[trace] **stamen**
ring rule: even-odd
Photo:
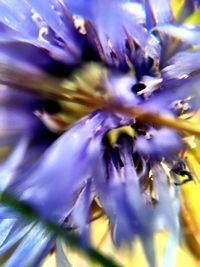
[[[104,216],[104,212],[102,211],[99,212],[99,213],[95,215],[90,219],[89,223],[93,222],[99,219]]]
[[[63,79],[53,78],[45,74],[36,74],[27,72],[27,73],[14,66],[14,67],[10,64],[4,64],[0,63],[0,84],[31,91],[50,98],[80,104],[89,108],[89,113],[97,109],[103,109],[109,112],[115,112],[130,116],[140,122],[153,124],[157,126],[167,127],[177,131],[185,135],[189,134],[196,135],[200,135],[200,126],[178,118],[175,118],[160,114],[154,113],[148,110],[146,110],[138,106],[126,106],[116,101],[106,90],[105,85],[102,81],[105,76],[105,69],[95,63],[91,68],[88,68],[86,74],[84,70],[79,73],[79,76],[75,75],[74,80],[70,81],[71,85],[68,81]]]
[[[119,104],[114,103],[111,105],[109,105],[109,109],[111,109],[116,112],[120,112],[131,116],[135,118],[139,121],[145,123],[151,123],[157,126],[161,126],[170,128],[175,130],[183,134],[187,134],[200,135],[200,127],[195,124],[181,120],[181,119],[171,117],[151,112],[147,110],[142,109],[139,107],[129,107],[123,106]]]

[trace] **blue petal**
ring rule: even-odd
[[[35,1],[31,0],[26,0],[26,2],[30,5],[30,9],[34,9],[46,22],[54,31],[63,37],[63,35],[65,31],[65,27],[61,18],[61,14],[58,13],[61,12],[61,5],[55,0],[51,0],[44,2],[36,0]]]
[[[144,48],[146,44],[146,40],[148,36],[148,32],[139,22],[137,17],[135,18],[127,7],[131,3],[128,1],[101,1],[97,0],[95,1],[90,1],[90,4],[85,8],[83,0],[75,3],[73,3],[70,1],[65,1],[67,5],[71,8],[72,12],[79,12],[81,16],[86,17],[90,22],[89,39],[95,39],[91,41],[93,42],[98,40],[98,45],[97,47],[102,58],[106,63],[119,68],[124,66],[126,64],[126,60],[124,56],[127,54],[131,58],[134,51],[127,51],[126,45],[126,41],[128,38],[134,40],[140,47]],[[97,35],[95,38],[93,38],[95,31]],[[93,32],[93,36],[90,36],[90,32]],[[132,9],[136,6],[131,6]],[[117,37],[120,35],[120,38]]]
[[[192,26],[193,27],[186,27],[178,25],[172,24],[165,24],[163,25],[159,25],[154,28],[153,31],[157,31],[161,33],[167,34],[169,36],[179,40],[190,45],[200,45],[200,28]]]
[[[0,47],[1,51],[12,58],[14,58],[23,62],[27,62],[32,65],[42,69],[48,72],[54,71],[56,67],[60,68],[64,67],[62,66],[61,61],[68,64],[73,63],[73,57],[68,53],[62,49],[58,47],[54,46],[49,43],[44,43],[40,42],[30,39],[26,40],[21,37],[16,37],[12,35],[12,38],[5,36],[5,39],[1,34],[0,41]]]
[[[38,267],[42,265],[42,263],[47,255],[48,255],[50,251],[53,247],[55,244],[53,243],[55,243],[53,238],[50,238],[46,245],[45,244],[44,248],[42,248],[39,254],[34,261],[34,264],[33,262],[32,267]]]
[[[163,128],[159,130],[150,129],[148,133],[152,136],[148,139],[143,136],[139,136],[136,140],[135,143],[135,147],[137,151],[143,155],[153,157],[151,158],[158,159],[164,157],[167,159],[172,160],[173,157],[183,148],[183,144],[182,139],[177,133],[171,130],[166,128]]]
[[[159,25],[168,23],[172,21],[173,21],[173,16],[172,12],[171,1],[167,0],[164,1],[160,0],[147,0],[146,2],[145,0],[146,14],[146,23],[148,28],[150,29],[156,25]]]
[[[28,225],[26,225],[20,222],[16,219],[4,219],[3,221],[2,219],[1,225],[5,220],[7,223],[9,228],[10,225],[10,227],[9,232],[3,242],[0,247],[0,256],[2,256],[20,240],[26,235],[33,225],[33,223],[31,223]]]
[[[176,258],[177,254],[177,250],[179,246],[179,233],[171,235],[173,234],[171,234],[169,235],[169,239],[167,243],[167,246],[165,250],[161,265],[161,267],[175,266]]]
[[[112,120],[105,114],[100,112],[95,115],[86,118],[79,123],[64,134],[50,147],[33,167],[22,175],[16,178],[15,182],[11,185],[9,190],[12,192],[22,200],[26,201],[39,211],[39,213],[46,217],[61,220],[68,214],[72,207],[73,195],[77,189],[79,190],[84,181],[90,177],[91,177],[91,172],[93,160],[93,144],[96,138],[101,141],[102,135],[112,127]]]
[[[157,211],[158,215],[158,220],[160,224],[163,219],[164,226],[168,230],[169,236],[168,240],[163,257],[161,265],[163,267],[169,266],[173,266],[175,262],[176,256],[176,251],[179,245],[180,229],[179,215],[180,211],[180,193],[179,189],[175,186],[170,188],[168,188],[165,172],[158,166],[154,166],[152,170],[154,175],[158,194],[159,202]]]
[[[168,183],[168,179],[166,174],[162,167],[158,164],[155,163],[152,167],[152,174],[154,178],[155,186],[157,194],[159,201],[157,206],[154,210],[154,216],[156,217],[156,221],[155,227],[162,229],[164,228],[168,230],[170,234],[174,235],[175,236],[179,235],[179,230],[180,224],[179,220],[180,204],[180,195],[179,188],[178,188],[174,185],[170,188],[169,189]]]
[[[61,240],[57,240],[56,243],[56,262],[57,266],[62,267],[72,267],[72,266],[68,260],[63,249]]]
[[[141,23],[141,18],[144,17],[143,11],[141,10],[143,7],[143,1],[137,0],[132,0],[131,2],[128,0],[120,0],[114,1],[112,0],[108,2],[104,1],[103,3],[101,0],[88,0],[87,2],[87,6],[85,5],[85,1],[83,0],[72,1],[70,0],[63,0],[67,7],[72,13],[77,14],[87,19],[91,20],[95,19],[96,14],[97,14],[96,10],[100,10],[96,8],[98,7],[101,11],[102,9],[106,10],[109,6],[114,4],[114,5],[122,7],[126,9],[130,9],[128,11],[133,13],[137,12],[136,16],[140,15],[138,13],[142,14],[138,18],[138,19]],[[139,12],[136,11],[140,10],[139,11]],[[131,9],[136,9],[134,10]]]
[[[10,108],[1,106],[0,109],[0,127],[1,133],[17,132],[20,133],[24,131],[25,132],[30,131],[28,130],[33,129],[36,121],[35,119],[36,119],[34,115],[27,112],[23,107],[19,108],[11,107]]]
[[[108,87],[112,96],[116,98],[120,103],[129,105],[130,104],[137,104],[140,102],[140,98],[135,94],[131,91],[132,86],[136,83],[136,79],[137,78],[124,75],[114,75],[109,78],[109,82]]]
[[[62,39],[65,43],[66,48],[69,48],[73,53],[77,53],[78,56],[80,52],[76,43],[76,38],[78,37],[78,33],[76,32],[74,27],[68,16],[67,11],[65,8],[59,1],[55,0],[50,0],[46,2],[44,2],[37,0],[25,0],[29,3],[30,7],[34,9],[42,18],[47,24],[58,36],[62,38]]]
[[[161,72],[162,76],[165,80],[176,79],[183,79],[188,77],[191,73],[199,70],[200,68],[200,52],[198,51],[183,51],[178,53],[177,53],[167,62],[167,66],[164,68],[163,68]]]
[[[173,80],[169,80],[165,81],[160,85],[164,88],[158,92],[157,92],[151,97],[143,103],[142,102],[141,107],[156,113],[161,113],[163,112],[164,114],[172,116],[172,105],[174,101],[179,100],[183,100],[187,99],[191,97],[189,101],[190,106],[190,110],[195,110],[199,108],[200,103],[199,98],[200,100],[200,93],[199,89],[200,79],[199,73],[187,79]],[[190,90],[187,89],[190,88]]]
[[[11,209],[6,206],[0,206],[0,220],[7,219],[15,219],[21,216],[19,214],[18,212],[14,212],[13,209]]]
[[[122,145],[121,157],[123,158],[124,168],[124,177],[121,170],[117,170],[112,162],[109,163],[109,177],[108,177],[100,154],[95,160],[99,168],[94,168],[94,174],[93,174],[95,185],[95,190],[99,198],[100,203],[114,226],[114,239],[118,244],[124,240],[131,241],[133,236],[138,235],[142,240],[145,236],[149,238],[151,244],[151,237],[156,229],[167,229],[172,233],[177,231],[177,225],[178,213],[173,199],[170,194],[167,182],[167,176],[159,167],[159,171],[154,171],[154,178],[158,181],[158,185],[156,184],[159,202],[157,206],[151,206],[147,204],[145,198],[146,198],[141,191],[139,179],[136,173],[132,158],[130,155],[131,151],[131,147],[126,145]],[[169,207],[164,208],[167,202]],[[149,262],[154,260],[149,258]],[[172,213],[174,217],[170,217]]]
[[[146,223],[149,215],[147,207],[144,213],[144,205],[139,184],[139,180],[135,172],[135,168],[129,154],[124,158],[125,170],[124,177],[120,177],[121,174],[117,170],[112,162],[109,163],[109,177],[108,179],[102,159],[100,154],[96,160],[98,168],[94,166],[94,174],[93,174],[95,186],[95,190],[97,194],[102,207],[105,211],[114,226],[114,239],[117,244],[119,244],[123,241],[131,242],[134,235],[140,235],[152,231],[152,225]]]
[[[14,133],[18,134],[22,132],[27,133],[31,128],[31,132],[35,128],[39,121],[33,113],[32,113],[37,101],[38,103],[38,98],[33,95],[26,92],[20,92],[3,85],[2,85],[0,89],[0,105],[1,103],[0,112],[0,123],[1,135]],[[0,54],[1,76],[1,80],[5,78],[8,84],[10,76],[6,71],[6,66],[10,64],[14,69],[15,65],[17,68],[23,65],[24,68],[29,68],[30,71],[34,71],[34,68],[29,64],[24,64],[4,54]],[[39,103],[42,101],[40,99]]]
[[[153,235],[145,235],[140,237],[144,251],[145,254],[150,267],[155,267],[156,265],[156,261],[154,245]]]
[[[15,0],[13,1],[6,1],[0,4],[0,8],[2,16],[0,14],[0,21],[5,24],[4,28],[8,26],[6,30],[3,30],[3,37],[1,34],[1,42],[17,41],[26,43],[40,48],[46,51],[48,51],[50,56],[61,61],[69,61],[73,62],[80,58],[80,48],[81,42],[79,34],[74,27],[71,18],[65,14],[64,7],[56,1],[49,1],[44,5],[38,1],[33,1],[33,6],[30,6],[23,0],[19,3]],[[12,9],[16,2],[17,9]],[[45,8],[48,8],[48,12],[45,12]],[[12,32],[9,28],[14,30],[17,32]],[[78,37],[79,42],[76,42]],[[36,11],[32,9],[35,7]],[[65,39],[60,39],[65,37]]]
[[[17,169],[20,165],[21,164],[28,146],[29,138],[23,137],[21,139],[16,146],[16,147],[9,158],[0,166],[0,190],[1,192],[6,189],[7,185],[12,181],[13,177],[15,174]]]
[[[90,208],[92,200],[91,193],[91,186],[89,181],[88,180],[85,186],[85,187],[79,195],[73,208],[72,213],[72,219],[75,224],[78,228],[78,229],[82,243],[85,247],[88,244],[89,240],[89,228],[90,212]]]
[[[134,190],[133,184],[129,183],[125,184],[127,185],[120,184],[119,186],[114,186],[110,187],[110,191],[109,195],[110,197],[110,201],[113,201],[114,211],[116,214],[116,218],[113,222],[115,226],[114,231],[114,240],[118,246],[123,241],[130,243],[131,243],[134,235],[141,235],[144,230],[142,223],[140,220],[140,215],[138,214],[138,210],[140,205],[136,208],[135,205],[139,200],[136,192],[137,190],[138,189]],[[136,203],[131,203],[129,198],[128,187],[132,188],[131,193],[135,195],[135,199],[134,202]]]
[[[0,3],[0,9],[1,11],[0,16],[0,20],[11,28],[17,31],[18,32],[25,34],[30,34],[34,36],[36,36],[38,32],[38,29],[35,23],[33,22],[32,17],[32,13],[26,2],[23,0],[20,1],[16,0],[2,0]]]
[[[78,14],[82,16],[87,18],[91,18],[94,14],[93,15],[94,7],[97,5],[98,1],[99,0],[88,0],[87,5],[85,5],[85,1],[83,0],[72,1],[68,0],[64,0],[64,2],[69,10],[74,14]]]
[[[47,246],[49,238],[46,232],[42,226],[38,224],[39,225],[35,225],[23,239],[15,251],[5,264],[4,266],[6,267],[21,266],[27,267],[32,265],[42,250]]]
[[[0,239],[0,248],[3,242],[4,244],[4,242],[9,234],[12,228],[15,223],[15,220],[5,219],[1,221],[0,224],[0,234],[1,232]]]
[[[76,62],[77,60],[73,53],[72,53],[68,50],[64,50],[63,48],[58,45],[54,44],[50,41],[38,40],[38,38],[31,37],[27,36],[23,36],[14,34],[9,34],[5,33],[7,34],[1,34],[0,39],[0,43],[2,51],[2,52],[7,53],[12,55],[13,54],[16,58],[25,59],[26,55],[28,60],[31,56],[26,54],[26,50],[31,51],[32,49],[32,56],[38,57],[41,56],[41,60],[40,64],[36,59],[34,63],[32,60],[32,64],[36,64],[40,65],[44,64],[44,61],[49,61],[49,65],[51,61],[51,58],[65,63],[72,64]],[[20,51],[22,49],[21,53],[19,53],[18,49],[16,52],[15,50],[17,46]],[[23,52],[23,47],[25,49]]]

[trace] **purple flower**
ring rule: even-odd
[[[198,26],[188,27],[180,24],[199,7],[198,1],[185,1],[179,16],[175,18],[169,1],[153,0],[139,1],[93,0],[87,1],[51,0],[45,1],[33,0],[7,1],[0,1],[0,98],[1,104],[0,111],[1,147],[12,147],[9,157],[2,159],[0,177],[0,188],[2,193],[7,192],[32,207],[41,217],[77,231],[85,245],[90,243],[89,232],[92,209],[96,204],[108,218],[111,224],[113,241],[117,246],[124,242],[131,244],[136,235],[141,240],[149,265],[153,267],[156,263],[154,252],[153,238],[155,231],[164,230],[169,231],[169,239],[163,261],[163,266],[173,266],[180,233],[180,190],[178,184],[178,175],[191,179],[191,174],[180,152],[190,147],[185,136],[192,136],[200,133],[200,129],[186,120],[187,116],[192,116],[199,109],[200,31]],[[19,215],[2,204],[0,210],[0,233],[0,255],[3,257],[7,251],[20,242],[12,256],[6,262],[5,266],[35,266],[41,262],[55,244],[55,239],[40,222],[27,223],[21,220]],[[114,129],[119,131],[113,143],[110,137],[114,136]],[[62,248],[57,243],[57,252]],[[122,134],[120,129],[128,129]],[[32,256],[26,257],[27,252]]]

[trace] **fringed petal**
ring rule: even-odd
[[[180,228],[179,217],[180,204],[179,189],[175,187],[173,178],[163,168],[177,158],[178,153],[184,146],[182,138],[172,130],[164,128],[156,128],[156,119],[167,119],[170,115],[175,125],[178,116],[200,108],[200,95],[199,91],[200,77],[198,73],[200,66],[199,60],[200,28],[175,25],[171,7],[171,1],[151,0],[144,1],[112,0],[108,1],[88,0],[87,6],[84,0],[73,1],[65,0],[50,0],[46,2],[37,0],[6,0],[0,2],[0,78],[2,86],[0,92],[0,132],[16,133],[10,137],[0,136],[0,144],[17,142],[13,152],[0,166],[0,190],[10,193],[36,210],[40,216],[60,223],[69,223],[79,231],[82,244],[87,246],[89,242],[89,231],[90,209],[94,196],[99,202],[101,207],[109,219],[112,226],[114,243],[118,245],[124,242],[131,244],[136,235],[140,239],[150,267],[157,265],[154,248],[154,233],[160,230],[168,230],[169,238],[161,267],[174,264],[175,252],[178,245]],[[60,137],[52,136],[32,112],[40,110],[43,97],[39,98],[41,90],[47,96],[56,95],[56,91],[48,92],[48,81],[40,84],[36,82],[36,89],[19,80],[20,72],[40,75],[45,72],[57,74],[63,66],[66,77],[81,61],[85,62],[85,50],[92,45],[109,69],[101,88],[106,97],[121,108],[122,113],[133,106],[133,114],[141,114],[144,108],[147,119],[142,122],[142,116],[135,119],[116,111],[105,112],[98,110],[83,119]],[[15,248],[15,252],[9,258],[4,267],[22,266],[39,266],[53,245],[53,238],[41,224],[22,222],[17,214],[6,207],[0,206],[0,256],[4,256],[11,249]],[[117,127],[127,124],[136,129],[133,138],[126,135],[120,135],[115,144],[106,144],[107,132]],[[199,1],[187,1],[183,3],[182,12],[176,21],[182,21],[198,7]],[[61,242],[56,243],[56,261],[59,266],[71,266],[64,254]],[[76,24],[77,14],[83,22],[84,35]],[[121,71],[132,70],[131,74],[122,76],[111,68]],[[24,90],[22,94],[8,87],[9,84]],[[28,89],[35,90],[38,96],[24,93]],[[148,120],[152,116],[153,120],[148,125]],[[48,69],[53,65],[54,69]],[[18,139],[22,133],[22,139]]]
[[[163,81],[161,85],[162,90],[156,92],[147,100],[143,103],[141,104],[141,108],[142,107],[158,114],[163,112],[163,113],[167,115],[172,116],[173,113],[176,114],[176,101],[182,101],[189,104],[188,109],[188,111],[186,108],[186,112],[195,110],[199,108],[200,103],[199,98],[200,100],[200,95],[199,88],[200,78],[199,74],[197,74],[193,77],[188,76],[188,79],[184,79],[185,77],[182,77],[183,79],[177,80],[178,79]],[[187,89],[190,88],[189,90]]]
[[[120,177],[120,174],[117,170],[112,161],[108,163],[108,167],[109,171],[107,175],[100,155],[100,157],[95,160],[98,164],[98,168],[94,168],[94,175],[95,190],[99,198],[102,207],[108,216],[114,226],[114,239],[117,244],[119,244],[123,241],[131,242],[133,236],[148,232],[145,228],[147,227],[143,224],[146,219],[142,218],[146,213],[141,214],[139,211],[143,210],[143,204],[142,197],[140,191],[139,184],[139,180],[135,173],[135,169],[133,165],[133,162],[129,162],[124,159],[125,163],[125,177]],[[108,174],[109,176],[106,178]]]
[[[132,62],[135,48],[134,46],[134,42],[138,45],[144,49],[148,35],[147,29],[140,24],[138,19],[131,15],[130,16],[131,9],[129,11],[126,6],[130,4],[128,1],[108,1],[101,1],[97,0],[95,1],[90,1],[90,3],[87,7],[87,10],[84,6],[84,2],[80,1],[74,4],[69,1],[65,1],[67,5],[71,11],[77,13],[86,19],[90,21],[89,35],[96,33],[95,40],[95,44],[96,46],[98,41],[98,45],[97,48],[99,51],[103,61],[108,64],[122,70],[127,70],[127,59]],[[88,36],[89,40],[93,37]],[[132,5],[136,5],[133,1]],[[117,38],[120,34],[121,38]],[[95,11],[98,10],[98,13]],[[133,7],[131,4],[132,9]]]
[[[9,190],[22,200],[27,202],[33,207],[37,209],[42,216],[58,220],[64,218],[69,212],[73,204],[73,195],[75,191],[80,189],[84,181],[91,177],[91,172],[93,161],[91,149],[93,151],[93,143],[96,138],[101,140],[102,136],[111,127],[112,120],[103,113],[100,112],[95,115],[86,118],[79,123],[64,134],[54,142],[34,166],[23,174],[19,175],[11,186]],[[64,159],[60,161],[60,155],[64,155]],[[55,184],[57,185],[55,189]]]

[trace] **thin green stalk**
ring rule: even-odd
[[[85,247],[81,246],[81,244],[79,236],[69,231],[61,225],[56,224],[56,223],[46,219],[41,218],[35,210],[33,209],[28,205],[20,201],[16,198],[7,193],[4,192],[4,193],[0,195],[0,203],[12,209],[26,219],[30,221],[35,220],[37,220],[41,222],[46,228],[49,232],[62,238],[65,242],[68,245],[73,249],[77,249],[77,248],[82,251],[93,261],[98,263],[102,266],[108,267],[120,267],[120,265],[115,262],[109,257],[104,255],[94,248],[90,246]]]

